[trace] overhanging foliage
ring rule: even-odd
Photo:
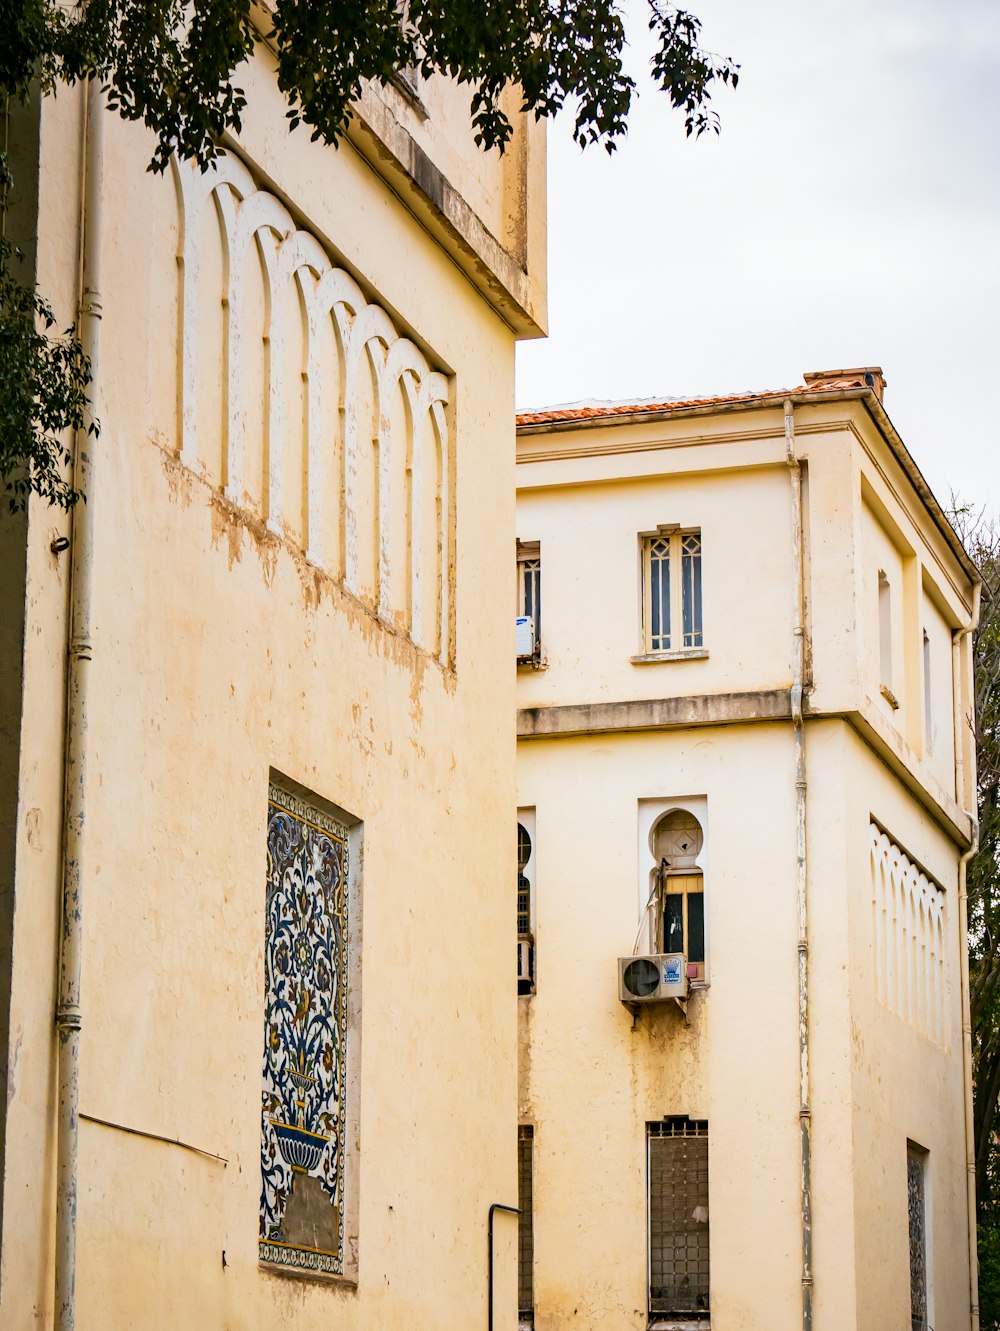
[[[69,9],[52,0],[0,0],[0,97],[24,101],[34,81],[47,93],[59,83],[97,78],[106,86],[109,105],[125,119],[145,123],[156,139],[151,169],[163,170],[173,154],[203,162],[211,159],[225,130],[238,131],[246,100],[237,72],[264,35],[276,51],[278,84],[287,98],[289,122],[309,126],[313,136],[335,145],[366,82],[387,83],[405,69],[448,76],[467,86],[476,141],[484,150],[505,149],[513,129],[500,101],[508,85],[520,88],[523,111],[543,118],[569,106],[575,140],[583,146],[600,143],[610,152],[625,133],[635,84],[622,65],[626,36],[621,7],[613,0],[324,0],[282,0],[253,8],[247,0],[94,0]],[[51,310],[32,287],[18,283],[9,244],[0,250],[0,484],[18,505],[31,490],[67,507],[77,496],[61,476],[67,456],[58,434],[82,423],[90,371],[73,330],[53,339]],[[657,0],[648,0],[648,23],[657,43],[650,74],[695,137],[720,125],[710,104],[713,84],[737,85],[738,66],[699,47],[700,22],[693,14]],[[9,182],[6,159],[0,151],[0,182]]]

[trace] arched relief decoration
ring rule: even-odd
[[[299,227],[278,198],[258,188],[249,169],[234,156],[223,152],[204,173],[192,164],[173,161],[181,217],[177,257],[180,283],[178,428],[180,461],[221,487],[230,503],[257,512],[272,532],[301,546],[306,558],[370,605],[379,617],[449,666],[453,659],[453,517],[449,419],[450,385],[411,340],[400,336],[387,312],[367,299],[351,275],[335,267],[317,236]],[[199,283],[207,218],[214,213],[221,255],[222,401],[218,448],[207,448],[198,431],[217,428],[199,412],[199,374],[205,374],[206,351],[199,313]],[[247,308],[248,274],[256,280],[253,264],[259,264],[264,294]],[[372,576],[363,578],[359,563],[362,549],[372,552]],[[295,458],[303,458],[301,486],[294,477]],[[221,457],[220,475],[209,461]]]
[[[944,938],[946,895],[942,888],[926,876],[873,821],[870,826],[870,862],[872,882],[873,946],[876,997],[881,1003],[935,1044],[946,1047],[944,1023],[945,967]]]

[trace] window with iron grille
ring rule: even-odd
[[[530,617],[533,623],[536,654],[540,650],[542,641],[541,600],[541,575],[540,544],[536,542],[531,543],[517,542],[517,615]]]
[[[649,1315],[654,1323],[666,1318],[707,1322],[709,1317],[709,1253],[708,1122],[674,1117],[647,1124],[648,1237]]]
[[[533,1127],[529,1125],[518,1125],[518,1299],[519,1321],[522,1326],[533,1326]]]
[[[533,994],[535,989],[534,892],[534,832],[535,826],[533,810],[522,810],[518,812],[517,834],[517,968],[519,994]]]
[[[911,1326],[912,1331],[928,1331],[929,1323],[928,1298],[928,1267],[925,1180],[927,1153],[910,1143],[907,1152],[907,1177]]]
[[[702,541],[700,531],[683,531],[663,526],[656,533],[642,537],[643,646],[647,653],[703,648],[704,643],[702,607]]]

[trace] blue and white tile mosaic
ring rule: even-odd
[[[324,811],[273,785],[269,785],[265,946],[265,1018],[263,1066],[259,1253],[261,1260],[302,1271],[342,1274],[344,1245],[344,1172],[348,925],[348,829]]]

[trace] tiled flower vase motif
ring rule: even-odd
[[[269,786],[265,947],[265,1015],[262,1108],[262,1179],[259,1253],[261,1260],[300,1270],[330,1274],[343,1273],[343,1214],[347,985],[347,829],[326,813],[273,785]]]

